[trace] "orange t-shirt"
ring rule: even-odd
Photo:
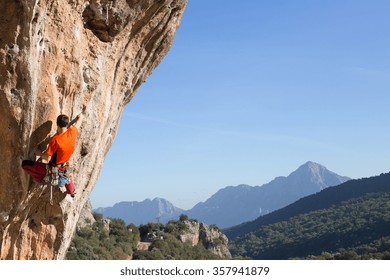
[[[76,140],[78,133],[77,127],[72,127],[68,128],[66,132],[56,135],[52,137],[47,148],[46,152],[49,156],[53,156],[56,152],[56,164],[60,164],[68,161],[70,158],[75,148]]]

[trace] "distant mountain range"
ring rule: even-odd
[[[250,221],[283,207],[301,198],[320,191],[328,187],[338,185],[351,179],[330,171],[323,166],[319,164],[309,161],[303,165],[286,177],[278,177],[266,184],[259,186],[240,185],[235,187],[231,186],[221,189],[204,202],[200,202],[191,209],[186,211],[174,206],[168,200],[157,198],[152,201],[148,199],[142,202],[121,202],[116,204],[112,207],[100,208],[96,209],[95,212],[102,213],[104,217],[119,218],[123,219],[126,223],[133,223],[137,225],[149,222],[155,222],[157,218],[162,222],[166,222],[171,219],[177,219],[181,213],[207,224],[215,224],[221,228],[225,228],[240,224],[247,221]]]
[[[166,200],[161,198],[156,198],[152,200],[147,199],[141,202],[120,202],[111,207],[101,207],[93,210],[103,215],[103,217],[115,218],[119,218],[123,220],[128,224],[132,223],[138,226],[138,225],[145,224],[149,222],[155,222],[159,221],[164,223],[171,219],[176,219],[185,210],[175,207],[173,204]]]
[[[247,185],[241,185],[234,187],[227,187],[220,190],[207,200],[196,205],[191,210],[185,211],[189,217],[198,219],[207,224],[215,224],[221,228],[225,228],[255,219],[260,216],[267,214],[282,207],[286,206],[300,198],[320,191],[330,186],[335,186],[351,179],[330,171],[323,166],[319,164],[309,161],[303,165],[286,177],[278,177],[268,183],[261,186],[252,187]]]

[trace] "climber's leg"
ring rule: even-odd
[[[74,193],[75,189],[75,186],[73,182],[72,177],[69,178],[69,183],[65,185],[68,195],[69,193],[73,198],[75,193],[75,191]]]
[[[31,160],[24,160],[22,163],[22,168],[32,177],[34,181],[39,182],[45,177],[46,173],[46,164],[40,162],[36,162]]]

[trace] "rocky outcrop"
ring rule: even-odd
[[[188,221],[184,221],[184,222],[186,226],[186,230],[182,233],[181,233],[179,237],[180,241],[184,243],[189,242],[190,242],[192,246],[196,246],[199,242],[200,230],[200,225],[198,222],[192,221],[186,220]]]
[[[231,259],[232,257],[228,247],[228,238],[223,234],[219,228],[215,226],[211,226],[192,220],[184,221],[186,228],[183,233],[180,234],[179,238],[183,243],[188,242],[195,246],[201,242],[206,249],[210,251],[214,254],[226,259]]]
[[[186,5],[186,0],[60,0],[56,1],[40,0],[24,0],[12,1],[0,0],[0,110],[2,117],[0,124],[0,152],[2,156],[0,174],[0,259],[63,259],[69,245],[81,211],[98,178],[105,156],[113,142],[124,106],[128,103],[148,76],[169,50]],[[44,142],[55,132],[55,118],[61,113],[73,116],[81,112],[82,108],[86,108],[76,149],[72,159],[77,194],[72,203],[57,189],[53,189],[53,204],[50,203],[50,187],[33,183],[20,167],[21,160],[26,158],[37,145]]]
[[[91,203],[89,199],[84,205],[80,213],[78,221],[76,225],[76,228],[77,230],[88,227],[91,227],[96,221],[93,215]]]
[[[206,249],[219,256],[230,259],[232,257],[228,247],[228,238],[222,233],[220,229],[215,226],[210,226],[203,224],[201,226],[200,235],[200,239]]]

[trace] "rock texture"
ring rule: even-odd
[[[63,259],[65,255],[82,209],[99,176],[104,158],[114,139],[123,108],[132,98],[140,86],[169,50],[186,5],[186,0],[60,0],[56,1],[40,0],[0,0],[0,110],[2,117],[0,124],[0,152],[2,159],[0,174],[0,259]],[[33,149],[55,133],[55,118],[61,113],[76,116],[85,105],[86,110],[73,160],[77,196],[71,204],[58,189],[53,189],[53,205],[50,204],[50,187],[34,184],[20,167],[21,160],[27,158]]]
[[[87,227],[91,227],[96,221],[92,213],[92,206],[90,200],[88,200],[85,204],[83,208],[80,213],[78,221],[76,225],[76,229],[78,230]]]
[[[232,258],[231,254],[228,247],[228,239],[225,234],[224,234],[215,226],[210,226],[203,224],[201,225],[200,238],[200,239],[205,247],[205,248],[209,250],[213,253],[222,257],[228,258]]]
[[[210,251],[214,254],[227,259],[231,259],[232,257],[228,247],[228,238],[222,233],[220,229],[215,226],[211,226],[191,220],[183,221],[187,227],[184,233],[179,236],[179,238],[183,243],[190,242],[195,247],[200,241],[206,249]]]
[[[191,246],[196,246],[199,242],[200,233],[200,229],[201,225],[197,222],[193,221],[184,221],[188,229],[183,233],[179,236],[180,241],[184,243],[187,242],[189,242],[193,245]]]

